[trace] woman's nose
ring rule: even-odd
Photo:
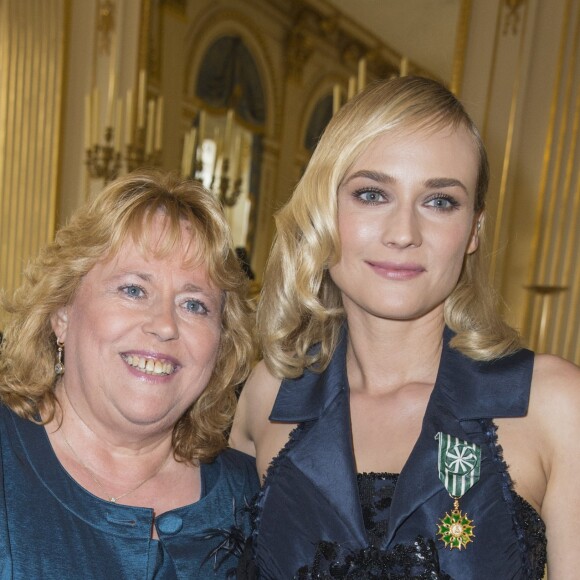
[[[419,247],[422,242],[422,236],[420,224],[420,218],[412,207],[400,206],[389,213],[385,220],[383,236],[383,244],[389,246],[398,248]]]
[[[179,337],[179,333],[173,301],[161,299],[150,305],[143,328],[144,332],[157,336],[159,340],[164,341],[175,339]]]

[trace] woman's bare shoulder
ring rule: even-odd
[[[545,354],[540,354],[535,357],[532,381],[529,414],[534,419],[534,423],[542,428],[545,439],[551,443],[552,448],[561,448],[563,437],[576,437],[576,444],[580,437],[580,367],[558,356]]]
[[[532,393],[546,405],[548,409],[557,409],[563,406],[567,406],[571,403],[580,401],[580,367],[558,356],[546,354],[539,354],[535,356],[532,380]]]
[[[281,383],[281,379],[274,376],[267,367],[266,363],[262,360],[255,365],[243,389],[249,397],[253,397],[257,396],[261,397],[269,394],[273,391],[277,394],[279,387]]]
[[[274,404],[282,380],[274,376],[269,370],[264,361],[260,361],[255,367],[242,388],[230,437],[230,446],[255,456],[255,442],[260,432],[268,422],[268,418]]]
[[[577,450],[580,439],[580,367],[559,357],[548,355],[537,355],[534,366],[529,415],[536,431],[528,441],[528,446],[544,441],[542,454],[546,485],[541,511],[542,518],[546,524],[548,543],[549,577],[555,579],[576,577],[580,556],[576,547],[577,541],[576,522],[580,520],[580,503],[577,499],[580,476],[580,455]]]

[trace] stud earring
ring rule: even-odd
[[[57,338],[57,361],[54,368],[56,376],[64,375],[65,367],[63,361],[64,343],[61,343]]]
[[[481,228],[481,221],[478,221],[477,224],[477,230],[479,231]]]

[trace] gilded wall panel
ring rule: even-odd
[[[550,109],[550,120],[544,148],[542,173],[539,188],[529,273],[529,281],[523,316],[523,329],[531,347],[541,352],[552,352],[580,363],[580,217],[580,152],[579,139],[580,117],[580,2],[567,0],[561,26],[560,44],[554,79]]]
[[[0,5],[0,206],[1,219],[0,242],[0,287],[9,293],[20,284],[23,266],[54,234],[60,140],[60,126],[64,53],[64,34],[67,6],[65,0],[4,0]]]

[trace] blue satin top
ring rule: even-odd
[[[256,526],[253,536],[253,564],[262,579],[318,578],[397,579],[458,579],[465,580],[514,579],[542,579],[546,554],[545,526],[536,511],[515,493],[497,441],[493,417],[523,417],[527,411],[534,356],[532,352],[524,349],[511,356],[491,362],[475,362],[448,346],[453,333],[446,328],[438,376],[427,406],[420,435],[396,483],[390,506],[386,532],[374,537],[367,530],[359,496],[351,438],[349,400],[346,370],[346,331],[331,362],[323,373],[306,372],[298,379],[283,381],[270,418],[274,421],[299,423],[286,446],[271,465],[257,502]],[[437,535],[439,520],[453,509],[453,502],[438,475],[438,431],[481,446],[480,480],[460,499],[460,509],[472,519],[475,527],[473,540],[463,550],[446,548]]]
[[[74,481],[58,461],[43,427],[22,419],[5,407],[0,406],[0,580],[11,578],[24,580],[101,579],[224,579],[235,566],[246,536],[249,532],[249,518],[246,507],[258,489],[259,484],[253,458],[235,450],[225,450],[212,464],[201,464],[202,496],[198,502],[153,517],[153,510],[110,503],[91,494]],[[157,529],[159,540],[150,539],[153,524]]]

